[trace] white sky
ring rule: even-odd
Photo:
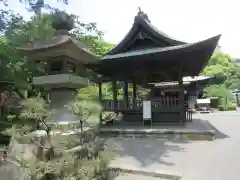
[[[240,25],[239,21],[240,13],[240,0],[69,0],[69,5],[67,6],[59,5],[61,9],[65,9],[67,12],[76,14],[80,16],[80,20],[84,22],[96,22],[99,29],[105,31],[105,40],[110,42],[116,44],[121,40],[130,29],[133,23],[135,14],[137,14],[139,5],[148,16],[152,23],[160,30],[172,37],[182,41],[191,42],[202,40],[218,34],[222,34],[220,45],[222,46],[222,50],[234,57],[240,57]],[[23,6],[17,3],[16,0],[9,0],[13,2],[10,7],[16,10],[21,14],[25,13],[26,17],[28,13],[24,12]],[[57,0],[48,0],[48,2],[54,2]]]

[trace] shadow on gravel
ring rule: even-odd
[[[185,152],[183,147],[181,147],[181,144],[184,144],[188,142],[185,139],[184,141],[174,140],[170,141],[166,139],[157,139],[151,138],[147,139],[133,138],[124,138],[120,140],[113,140],[112,138],[112,143],[116,145],[115,147],[119,155],[123,157],[134,157],[135,161],[136,159],[140,166],[141,167],[146,167],[156,163],[159,164],[163,164],[167,166],[173,166],[174,164],[173,162],[169,162],[165,160],[164,159],[172,154],[172,152],[177,151]],[[125,161],[126,165],[129,163]]]
[[[215,131],[215,135],[216,139],[221,139],[230,138],[230,136],[222,132],[214,126],[207,120],[203,120],[205,121],[206,121],[206,122],[210,128],[211,128]]]

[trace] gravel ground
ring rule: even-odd
[[[177,140],[173,141],[169,141],[162,139],[126,139],[110,139],[109,142],[116,146],[121,156],[117,158],[111,163],[119,166],[145,169],[149,171],[156,171],[158,170],[170,172],[179,172],[182,176],[182,180],[227,180],[225,179],[234,180],[239,180],[240,178],[238,174],[240,169],[240,130],[239,132],[240,124],[240,116],[235,112],[217,112],[219,113],[207,114],[195,114],[193,118],[207,120],[217,132],[217,140],[213,141],[193,141],[195,142]],[[117,177],[116,180],[131,180],[135,175],[126,174],[126,175]],[[138,179],[142,178],[147,179],[138,175]]]

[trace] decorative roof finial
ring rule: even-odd
[[[74,21],[72,17],[73,16],[71,16],[66,13],[61,11],[56,11],[58,12],[55,12],[53,16],[52,27],[58,31],[63,31],[67,32],[73,29],[74,25]]]
[[[141,17],[150,22],[149,18],[148,18],[147,14],[146,14],[142,11],[140,7],[138,7],[139,11],[140,12],[138,12],[136,17]]]
[[[142,13],[142,11],[140,7],[138,7],[139,11],[139,13]]]
[[[140,9],[142,8],[138,7],[139,12],[138,10],[137,16],[139,16],[145,13]]]

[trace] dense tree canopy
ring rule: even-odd
[[[231,90],[240,88],[240,66],[228,55],[224,53],[219,51],[215,51],[202,73],[206,75],[214,76],[215,78],[210,86],[205,88],[205,95],[209,97],[219,97],[223,98],[232,99],[233,97]]]
[[[43,73],[39,66],[35,66],[34,62],[22,57],[17,53],[16,48],[28,42],[41,38],[46,38],[54,33],[54,29],[52,27],[52,19],[53,17],[51,13],[37,13],[31,17],[30,21],[25,21],[21,15],[16,14],[12,11],[6,11],[2,10],[1,15],[2,25],[0,31],[2,35],[0,41],[1,73],[1,80],[14,81],[17,87],[21,86],[21,88],[29,88],[29,83],[32,77]],[[106,53],[113,45],[104,41],[102,38],[103,34],[97,27],[96,23],[83,23],[79,22],[78,17],[73,15],[75,22],[75,26],[71,33],[78,39],[84,42],[94,53],[98,55],[102,55]]]

